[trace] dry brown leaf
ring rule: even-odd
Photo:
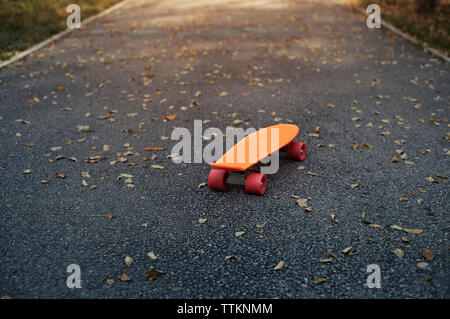
[[[102,156],[90,156],[92,157],[85,158],[84,161],[86,163],[95,163],[99,162],[104,159],[103,158]]]
[[[424,262],[419,262],[417,265],[418,268],[425,269],[428,265],[428,263]]]
[[[150,146],[152,147],[147,147],[143,150],[148,151],[161,151],[165,149],[162,147],[154,146]]]
[[[306,198],[304,199],[299,199],[296,201],[298,205],[299,206],[304,208],[309,206],[307,204],[307,199]]]
[[[435,256],[433,251],[430,249],[427,248],[422,251],[422,253],[423,257],[430,261],[432,261],[433,260]]]
[[[395,250],[393,251],[395,255],[399,257],[403,257],[405,254],[403,250],[399,248],[395,248],[397,249],[393,249]]]
[[[335,214],[331,214],[330,216],[333,222],[339,223],[339,219],[337,218]]]
[[[163,272],[155,269],[151,269],[146,276],[149,281],[154,281],[152,280],[158,279],[156,278],[162,275],[166,273]]]
[[[157,260],[158,258],[155,254],[154,252],[149,252],[147,255],[149,258],[153,260]]]
[[[353,253],[355,250],[353,247],[349,247],[345,248],[342,252],[345,254],[349,254],[349,255]]]
[[[428,177],[425,179],[429,182],[434,183],[438,183],[438,180],[435,178],[431,176],[429,177]]]
[[[109,285],[113,285],[115,281],[112,279],[108,279],[104,282]]]
[[[313,284],[317,285],[325,282],[327,280],[324,278],[317,278],[319,279],[315,279],[313,282]]]
[[[280,261],[273,269],[275,270],[279,270],[283,268],[285,264],[285,263],[284,261]]]
[[[178,114],[174,114],[172,115],[168,115],[163,118],[167,120],[170,121],[174,120],[178,118]]]
[[[120,278],[121,281],[126,282],[130,282],[131,280],[131,278],[125,273],[123,273]]]
[[[423,230],[421,229],[408,229],[404,228],[403,231],[404,231],[411,234],[419,234],[423,232]]]
[[[131,265],[133,262],[133,258],[129,256],[126,256],[125,259],[125,263],[127,266],[131,266]]]
[[[326,259],[321,259],[320,262],[323,263],[329,263],[333,261],[333,258],[328,258]]]

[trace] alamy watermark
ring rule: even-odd
[[[371,264],[367,266],[367,268],[366,272],[371,274],[367,277],[366,286],[369,288],[381,288],[381,270],[378,264]]]
[[[81,9],[79,5],[77,4],[71,4],[67,6],[66,11],[68,13],[72,13],[67,17],[66,21],[66,24],[69,29],[80,28],[81,28]]]
[[[82,288],[81,285],[81,270],[79,265],[75,264],[70,264],[69,266],[68,264],[66,271],[70,274],[67,278],[66,283],[67,287],[72,289],[75,288]]]
[[[381,10],[378,4],[370,4],[366,9],[367,14],[370,14],[367,18],[366,23],[367,27],[371,29],[376,28],[381,28]]]

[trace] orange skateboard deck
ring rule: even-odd
[[[304,160],[306,153],[306,145],[303,143],[292,142],[299,132],[299,126],[292,124],[279,124],[264,128],[250,134],[239,141],[220,158],[214,163],[209,164],[215,168],[210,173],[208,180],[208,184],[211,189],[218,190],[225,190],[229,187],[227,182],[231,171],[236,171],[240,172],[244,171],[280,149],[284,150],[288,153],[288,157],[295,160]],[[265,192],[266,184],[266,177],[264,174],[248,173],[244,183],[247,192],[261,195]]]
[[[209,164],[215,168],[233,171],[244,171],[289,143],[296,137],[299,131],[299,126],[292,124],[280,124],[258,130],[245,137],[236,144],[214,163]],[[278,133],[278,143],[276,140],[276,136],[274,142],[272,135],[276,135]],[[253,154],[251,154],[250,149],[253,145]],[[273,129],[277,129],[277,133]]]

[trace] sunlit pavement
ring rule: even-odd
[[[449,111],[450,80],[447,65],[390,33],[366,27],[365,17],[340,5],[314,1],[131,1],[119,10],[30,57],[23,64],[0,71],[0,210],[1,296],[26,297],[271,298],[352,297],[449,297],[448,237]],[[203,120],[203,127],[263,127],[278,123],[295,123],[301,128],[297,140],[308,144],[308,156],[303,163],[281,160],[279,173],[269,177],[267,192],[262,197],[245,194],[243,187],[233,186],[226,193],[214,192],[204,186],[210,169],[207,164],[175,164],[168,156],[176,141],[170,139],[174,127],[192,128],[194,120]],[[82,289],[66,287],[67,265],[80,265]],[[368,265],[380,265],[381,288],[367,288]],[[146,276],[152,268],[160,271],[159,276]]]

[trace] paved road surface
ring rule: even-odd
[[[342,6],[308,1],[134,1],[121,9],[28,58],[23,64],[0,71],[0,212],[1,271],[0,294],[18,298],[100,297],[201,298],[420,297],[449,297],[449,186],[449,160],[448,127],[450,82],[448,65],[388,32],[366,28],[365,17]],[[199,185],[207,181],[208,164],[175,164],[167,157],[176,141],[169,140],[174,127],[192,128],[195,119],[204,121],[203,128],[217,127],[223,130],[238,120],[241,127],[263,127],[277,123],[295,122],[301,129],[298,140],[308,143],[308,158],[302,163],[283,160],[278,174],[269,177],[267,193],[261,197],[244,194],[243,187],[231,187],[227,193],[217,193]],[[82,289],[66,288],[67,265],[76,263],[81,267]],[[381,289],[366,288],[369,264],[378,264],[381,270]],[[166,273],[151,282],[145,277],[152,268]],[[306,199],[311,211],[297,205],[297,199]],[[423,257],[423,249],[431,249],[434,260]],[[164,151],[145,151],[152,146],[163,147]],[[163,117],[177,114],[178,118],[167,122]],[[125,256],[134,258],[130,266],[125,265]],[[119,280],[124,273],[132,280],[128,282]],[[280,270],[273,269],[282,260],[285,264]],[[153,251],[158,260],[147,257]],[[235,232],[246,232],[238,238]]]

